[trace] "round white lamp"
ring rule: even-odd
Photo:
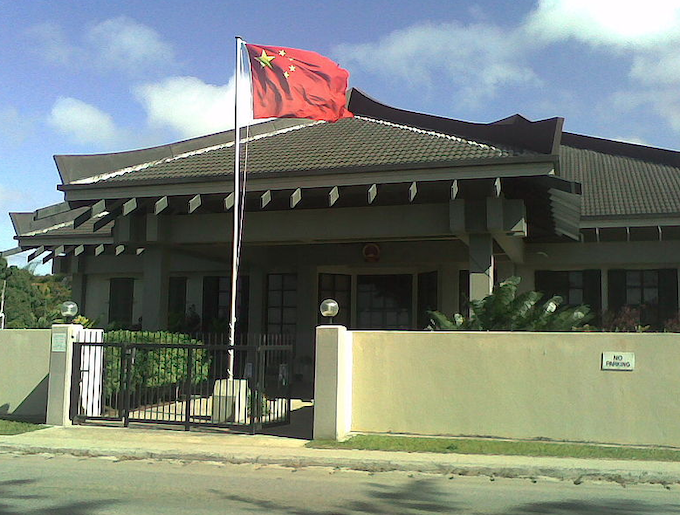
[[[67,301],[62,303],[60,307],[60,311],[62,316],[68,320],[72,320],[78,313],[78,306],[75,302],[71,301]]]
[[[329,318],[329,323],[332,324],[333,322],[333,318],[338,314],[339,310],[339,306],[337,302],[333,299],[326,299],[321,302],[320,307],[320,312],[322,316]]]

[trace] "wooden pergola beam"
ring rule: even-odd
[[[329,207],[331,207],[338,201],[340,197],[339,190],[338,186],[334,186],[330,191],[328,194],[328,197]]]
[[[302,199],[302,192],[301,188],[297,188],[291,195],[290,200],[290,208],[292,209],[296,207]]]

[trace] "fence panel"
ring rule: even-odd
[[[75,421],[102,420],[122,421],[126,427],[131,422],[183,425],[187,431],[193,426],[213,426],[238,428],[254,432],[264,426],[286,424],[290,421],[290,369],[292,358],[292,341],[284,336],[248,335],[241,338],[241,344],[233,346],[226,345],[222,334],[178,335],[174,334],[115,331],[98,338],[84,335],[76,345],[74,355],[74,390],[76,412],[72,414]]]

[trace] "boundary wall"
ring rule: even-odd
[[[45,422],[47,409],[49,365],[50,359],[50,329],[5,329],[0,331],[0,418],[33,422]]]
[[[580,333],[347,331],[343,326],[319,326],[317,332],[314,438],[342,439],[351,432],[481,436],[526,439],[542,438],[557,440],[626,444],[680,446],[680,333]],[[634,354],[634,370],[602,370],[602,355],[610,352]]]

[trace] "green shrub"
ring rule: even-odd
[[[192,384],[197,384],[208,379],[211,360],[209,352],[199,348],[204,343],[184,334],[176,334],[165,332],[149,332],[117,330],[106,332],[104,336],[106,343],[149,344],[147,348],[134,350],[135,354],[130,385],[133,389],[146,388],[155,388],[172,385],[182,386],[187,378],[187,370],[186,366],[188,349],[182,348],[169,348],[159,347],[154,350],[153,345],[168,343],[196,346],[191,373]],[[116,392],[120,391],[120,383],[121,347],[106,347],[106,370],[105,385],[107,397]]]
[[[569,307],[559,307],[564,300],[558,295],[541,304],[543,293],[532,291],[517,295],[517,288],[521,278],[511,277],[494,288],[493,293],[481,300],[470,302],[471,315],[467,317],[457,313],[451,318],[437,311],[428,311],[431,321],[429,329],[448,331],[460,330],[477,331],[571,331],[582,327],[594,317],[587,306]]]

